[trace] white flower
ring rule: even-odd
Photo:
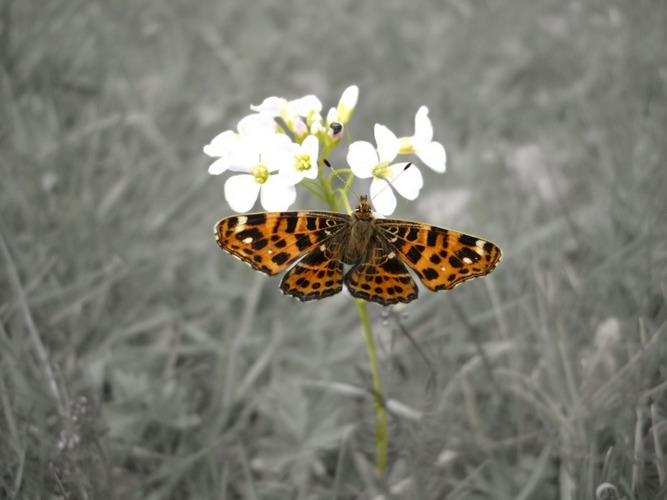
[[[307,117],[307,118],[316,113],[320,113],[322,109],[322,105],[319,99],[314,95],[308,95],[301,98],[293,100],[288,103],[289,105],[293,106],[299,116]]]
[[[210,175],[218,175],[229,169],[237,150],[245,140],[250,140],[261,141],[264,137],[269,137],[275,134],[277,130],[276,123],[272,116],[265,113],[256,113],[247,116],[241,119],[237,126],[238,134],[231,130],[225,131],[217,136],[207,145],[203,149],[206,155],[219,158],[209,166],[208,171]]]
[[[228,169],[242,173],[231,177],[225,182],[224,189],[225,197],[232,209],[237,212],[247,212],[253,207],[259,195],[262,206],[267,211],[284,211],[296,200],[296,190],[288,178],[278,175],[277,171],[286,167],[290,158],[286,152],[285,141],[291,142],[288,137],[283,134],[275,134],[271,136],[264,137],[262,141],[258,141],[246,138],[240,139],[230,160]]]
[[[430,120],[428,117],[428,108],[425,106],[421,106],[415,116],[415,134],[411,137],[403,137],[399,139],[400,143],[400,154],[416,154],[425,164],[438,173],[444,173],[446,169],[446,153],[444,147],[438,142],[432,141],[433,135],[433,128]]]
[[[240,136],[244,137],[263,138],[261,137],[271,136],[278,132],[278,127],[272,115],[268,113],[255,113],[246,116],[239,121],[237,128]]]
[[[298,138],[305,136],[314,122],[321,121],[321,117],[320,112],[322,108],[322,104],[316,96],[309,95],[290,101],[283,98],[273,97],[266,98],[259,106],[251,105],[251,109],[260,113],[280,118],[296,136]]]
[[[285,149],[290,158],[280,170],[280,175],[284,177],[286,181],[293,184],[297,184],[304,178],[315,179],[318,175],[318,159],[319,143],[318,138],[312,135],[308,135],[300,145],[290,141],[285,144]]]
[[[212,175],[219,175],[228,169],[232,151],[238,140],[238,135],[231,130],[228,130],[218,135],[207,145],[203,149],[205,154],[212,157],[218,157],[218,159],[208,167],[208,173]]]
[[[356,106],[359,93],[358,86],[354,85],[345,89],[339,101],[337,108],[338,117],[337,121],[340,121],[344,124],[348,123],[353,111]]]
[[[395,135],[385,126],[376,124],[374,129],[377,146],[377,152],[371,143],[364,141],[358,141],[351,144],[348,151],[347,160],[355,176],[362,178],[373,177],[369,193],[375,207],[380,214],[387,215],[392,214],[396,206],[396,199],[393,193],[393,188],[406,199],[414,200],[417,196],[424,183],[419,169],[413,165],[406,170],[407,163],[390,164],[399,152],[399,142]],[[387,187],[387,182],[391,182],[392,188]]]

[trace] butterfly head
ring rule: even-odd
[[[354,215],[359,219],[371,219],[373,218],[371,205],[366,196],[361,196],[358,204],[354,211]]]

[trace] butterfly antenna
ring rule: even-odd
[[[380,195],[384,190],[391,186],[393,182],[397,179],[409,168],[414,164],[410,162],[406,164],[406,166],[399,173],[395,178],[391,180],[383,177],[383,181],[384,179],[386,181],[386,185],[373,197],[373,199]]]
[[[342,183],[345,187],[348,184],[338,173],[326,158],[323,161],[324,163]],[[359,195],[353,190],[351,186],[349,186],[350,191],[355,195],[358,200],[360,199]]]

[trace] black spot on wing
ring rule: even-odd
[[[262,213],[257,213],[259,214],[252,214],[247,216],[246,225],[250,225],[251,226],[256,225],[260,225],[265,223],[267,218],[266,219],[266,214]]]
[[[428,280],[433,280],[437,278],[438,278],[439,274],[432,268],[425,268],[422,272],[424,278]]]
[[[238,232],[235,236],[237,240],[242,241],[250,237],[254,242],[255,241],[265,238],[262,232],[256,228],[248,228]]]
[[[462,268],[464,264],[463,263],[459,258],[455,256],[451,256],[449,259],[449,262],[452,267],[457,268]]]
[[[455,255],[461,259],[468,257],[472,262],[476,262],[480,260],[481,256],[476,252],[470,248],[466,247],[464,247],[457,251]]]
[[[253,241],[251,245],[254,250],[260,250],[267,246],[268,242],[266,239],[258,239],[254,241]]]
[[[378,266],[385,271],[390,274],[401,274],[405,272],[405,268],[400,261],[396,258],[392,259],[388,259],[383,263]]]
[[[415,245],[410,248],[410,249],[405,255],[408,260],[414,264],[416,264],[421,258],[424,247],[420,245]]]
[[[287,219],[286,217],[287,223],[287,227],[286,225],[285,231],[288,233],[294,233],[297,225],[298,220],[297,217],[288,217]]]
[[[310,281],[307,279],[303,277],[300,278],[296,280],[296,285],[297,285],[301,287],[307,287],[310,285]]]
[[[290,256],[288,253],[284,252],[280,252],[272,257],[272,261],[277,264],[280,265],[284,264],[287,260],[289,260]]]
[[[407,233],[408,234],[404,237],[409,241],[416,241],[418,238],[419,234],[419,230],[415,227],[411,227]]]
[[[312,245],[311,241],[308,235],[306,234],[302,234],[297,238],[296,243],[297,247],[300,251],[304,251]]]
[[[465,234],[461,234],[459,237],[459,242],[464,245],[471,246],[475,246],[477,242],[477,238]]]

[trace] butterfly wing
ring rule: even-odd
[[[502,253],[499,247],[490,242],[474,236],[430,225],[407,221],[388,219],[375,219],[375,228],[386,240],[389,245],[401,258],[406,264],[412,268],[427,287],[434,291],[452,288],[458,284],[469,279],[483,276],[491,272],[500,260]]]
[[[331,253],[328,249],[325,242],[310,252],[285,274],[281,282],[280,287],[285,294],[293,296],[303,301],[307,301],[324,298],[335,294],[341,291],[343,280],[343,263],[338,252]]]
[[[251,265],[255,269],[270,275],[275,275],[285,270],[305,254],[317,247],[337,234],[348,225],[349,216],[332,212],[304,211],[260,213],[233,216],[220,220],[215,227],[215,234],[218,243],[223,249]]]
[[[362,262],[354,266],[345,276],[345,283],[353,296],[359,298],[386,306],[400,302],[407,303],[417,298],[418,294],[417,286],[404,265],[395,254],[391,257],[391,252],[383,252],[380,257],[373,259],[374,262],[366,263]]]

